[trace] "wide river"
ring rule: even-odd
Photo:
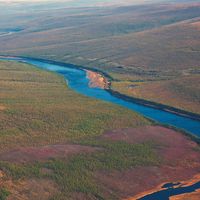
[[[71,65],[63,64],[53,64],[46,61],[42,61],[35,59],[31,58],[9,57],[0,57],[0,60],[12,60],[20,62],[24,62],[35,66],[42,69],[55,72],[63,76],[67,83],[70,88],[79,93],[90,97],[102,100],[116,104],[125,107],[134,111],[142,115],[155,121],[163,124],[172,126],[197,136],[200,137],[200,121],[165,111],[136,103],[124,100],[120,98],[114,96],[107,91],[103,89],[97,88],[93,88],[89,87],[89,81],[85,70],[79,68],[71,67]]]

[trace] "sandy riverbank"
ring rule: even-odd
[[[93,71],[87,70],[86,69],[87,77],[89,80],[89,87],[96,88],[108,89],[109,87],[109,81],[106,79],[108,78],[106,78],[99,73]]]
[[[198,190],[196,191],[191,193],[181,194],[176,196],[170,197],[170,200],[189,200],[187,199],[194,200],[198,200],[200,197],[200,190]],[[161,187],[166,184],[168,183],[163,183],[161,184],[155,188],[151,190],[141,193],[140,194],[133,197],[131,197],[127,199],[124,200],[136,200],[153,193],[155,193],[159,191],[166,190]],[[181,186],[184,187],[192,185],[196,183],[200,180],[200,174],[195,175],[193,178],[192,178],[186,181],[180,181],[181,185],[180,183],[177,187],[175,185],[174,188],[177,188]]]

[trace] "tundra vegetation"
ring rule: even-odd
[[[78,94],[68,88],[63,78],[50,72],[43,71],[26,64],[1,61],[0,66],[1,97],[0,100],[1,109],[0,114],[1,121],[0,122],[0,154],[1,160],[0,165],[0,169],[3,173],[5,179],[12,179],[12,181],[17,181],[28,178],[47,179],[53,180],[57,185],[58,191],[52,199],[68,199],[72,193],[83,193],[100,199],[104,198],[104,193],[103,186],[97,184],[94,173],[99,170],[121,170],[137,166],[158,165],[159,161],[153,148],[154,144],[150,142],[138,144],[129,144],[125,142],[111,142],[98,138],[105,130],[110,130],[119,128],[145,126],[152,123],[129,110],[107,103],[85,97]],[[60,144],[78,144],[86,146],[90,146],[97,149],[93,152],[85,154],[80,152],[76,155],[71,155],[66,158],[56,158],[44,161],[35,161],[18,163],[18,161],[13,162],[8,153],[8,160],[4,160],[2,156],[10,150],[24,148],[30,151],[30,147],[40,147],[46,145]],[[5,189],[1,189],[1,199],[4,199],[10,193]]]
[[[154,3],[124,6],[107,6],[97,7],[93,6],[85,7],[76,7],[70,8],[63,4],[57,5],[53,10],[52,4],[40,6],[16,6],[11,4],[2,10],[9,10],[1,13],[0,32],[4,33],[11,31],[13,34],[0,37],[0,54],[19,55],[50,59],[90,67],[94,69],[98,69],[111,75],[116,82],[112,84],[114,89],[132,96],[142,98],[176,107],[193,112],[199,113],[199,74],[200,52],[200,5],[198,1],[186,1],[182,2],[174,0],[173,3]],[[25,8],[29,12],[20,12]]]
[[[41,70],[27,64],[4,61],[0,61],[0,200],[4,200],[8,197],[12,200],[31,200],[40,199],[44,200],[87,199],[120,199],[149,190],[165,182],[188,180],[194,175],[199,173],[200,165],[199,146],[182,134],[173,130],[160,127],[141,116],[127,109],[108,103],[83,96],[69,89],[63,78],[53,73]],[[169,3],[155,3],[121,6],[94,6],[84,7],[76,5],[72,8],[66,7],[65,3],[23,4],[14,3],[4,4],[0,2],[0,55],[26,56],[47,59],[84,66],[107,73],[112,79],[111,89],[127,95],[142,98],[176,107],[196,113],[200,113],[199,67],[200,59],[200,2],[193,0],[178,1],[174,0]]]

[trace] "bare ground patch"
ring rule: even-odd
[[[101,88],[105,89],[109,87],[109,84],[107,79],[100,74],[99,73],[88,70],[86,70],[87,76],[87,77],[89,80],[89,87],[94,88]]]

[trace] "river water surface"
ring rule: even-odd
[[[197,182],[191,185],[187,186],[183,186],[182,187],[180,182],[178,185],[181,185],[180,186],[176,187],[172,187],[175,185],[177,185],[177,184],[171,184],[172,186],[164,187],[163,185],[163,188],[167,188],[166,189],[155,192],[151,194],[149,194],[145,196],[138,199],[136,200],[170,200],[170,197],[179,195],[184,194],[193,193],[199,189],[200,187],[200,181]]]
[[[65,79],[69,87],[75,91],[81,94],[94,98],[102,100],[116,104],[125,107],[134,111],[157,122],[167,125],[175,127],[183,130],[196,136],[200,137],[200,121],[198,120],[189,118],[184,116],[180,116],[176,114],[154,108],[136,103],[127,101],[120,98],[121,97],[116,97],[111,94],[107,91],[103,89],[99,88],[93,88],[89,87],[89,81],[85,70],[79,68],[71,67],[71,65],[63,64],[52,64],[46,61],[42,61],[35,59],[31,58],[9,57],[0,57],[1,60],[11,60],[28,63],[42,69],[55,72],[62,75]]]

